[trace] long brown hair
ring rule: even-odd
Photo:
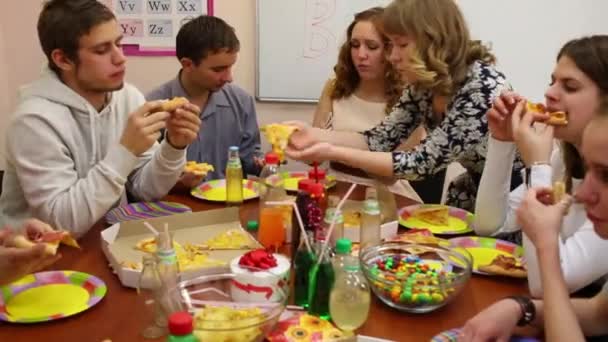
[[[360,82],[360,77],[353,62],[351,54],[351,43],[352,33],[356,24],[360,22],[371,22],[374,26],[381,36],[383,44],[386,48],[388,40],[381,31],[381,17],[384,9],[380,7],[374,7],[355,14],[354,19],[348,27],[346,33],[346,40],[340,49],[337,63],[334,68],[336,76],[330,95],[330,99],[339,99],[350,96],[354,93]],[[386,62],[385,96],[388,100],[384,112],[389,113],[393,106],[397,103],[402,91],[402,83],[399,76],[390,63]]]
[[[561,58],[565,56],[571,59],[582,72],[594,82],[599,89],[600,95],[604,99],[608,94],[608,35],[595,35],[572,40],[566,43],[560,50],[557,56],[557,62]],[[572,187],[572,177],[582,178],[584,174],[584,165],[581,157],[577,149],[573,144],[566,142],[562,142],[562,150],[565,169],[565,184],[569,193]]]
[[[394,0],[390,5],[386,7],[383,16],[383,28],[387,34],[407,36],[413,39],[416,45],[415,53],[410,57],[411,70],[416,76],[415,88],[423,90],[430,90],[434,95],[447,96],[452,96],[465,80],[469,67],[474,61],[479,60],[489,63],[495,63],[495,57],[486,46],[479,41],[471,40],[469,30],[463,15],[454,0]]]

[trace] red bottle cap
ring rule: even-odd
[[[316,171],[316,173],[314,169],[309,170],[308,175],[309,179],[316,180],[317,182],[321,182],[325,180],[326,174],[325,170],[323,169],[318,168]]]
[[[314,183],[312,184],[311,184],[308,191],[310,192],[311,196],[316,197],[314,198],[319,198],[323,196],[324,192],[325,189],[323,184],[321,183]]]
[[[270,152],[265,155],[265,160],[266,164],[270,164],[277,165],[279,164],[279,158],[277,154],[272,152]]]
[[[191,334],[194,328],[193,325],[193,321],[192,317],[189,313],[185,312],[176,312],[171,314],[169,318],[168,324],[169,332],[173,335],[181,336]]]
[[[315,182],[309,179],[300,179],[298,183],[298,190],[309,192],[310,186]]]

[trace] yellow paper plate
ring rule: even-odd
[[[524,263],[523,256],[524,252],[522,247],[516,244],[506,241],[492,238],[467,236],[449,239],[451,246],[455,247],[456,250],[461,249],[465,249],[473,256],[473,272],[480,274],[487,274],[478,270],[479,265],[488,265],[499,255],[503,255],[513,257]]]
[[[18,323],[33,323],[54,320],[73,315],[86,310],[98,303],[106,294],[107,288],[104,282],[97,277],[84,273],[72,271],[49,271],[29,275],[11,284],[0,287],[0,320]]]
[[[406,227],[416,229],[428,229],[432,234],[447,235],[465,234],[472,231],[471,225],[474,218],[474,214],[462,209],[453,207],[449,207],[449,214],[448,225],[434,225],[416,218],[412,216],[412,213],[421,206],[434,206],[432,205],[423,205],[419,204],[405,207],[399,210],[398,215],[400,224]]]
[[[211,201],[222,202],[226,201],[226,179],[218,179],[205,182],[191,190],[191,195],[197,198]],[[243,199],[246,200],[253,199],[259,197],[259,184],[252,180],[243,180]]]
[[[302,179],[308,178],[308,173],[300,171],[298,172],[283,172],[271,176],[266,179],[266,182],[272,185],[279,183],[282,179],[284,186],[285,190],[290,191],[298,191],[298,182]],[[327,189],[332,187],[336,185],[336,177],[332,175],[326,175],[325,182],[325,188]]]

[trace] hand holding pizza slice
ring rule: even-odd
[[[284,152],[288,145],[291,134],[297,130],[298,128],[294,126],[283,124],[274,123],[261,127],[261,131],[265,134],[266,139],[268,140],[272,147],[273,152],[277,154],[282,162],[284,156]]]
[[[71,235],[69,232],[62,230],[54,230],[48,225],[37,220],[29,220],[25,222],[25,227],[26,235],[15,234],[12,238],[12,245],[18,248],[31,248],[41,243],[45,245],[45,253],[49,255],[56,255],[60,243],[62,243],[75,248],[80,248],[76,240]]]

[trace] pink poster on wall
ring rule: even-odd
[[[123,35],[123,50],[126,55],[137,56],[175,56],[175,38],[181,26],[186,22],[193,18],[203,14],[213,15],[213,0],[98,0],[113,10],[120,25]]]

